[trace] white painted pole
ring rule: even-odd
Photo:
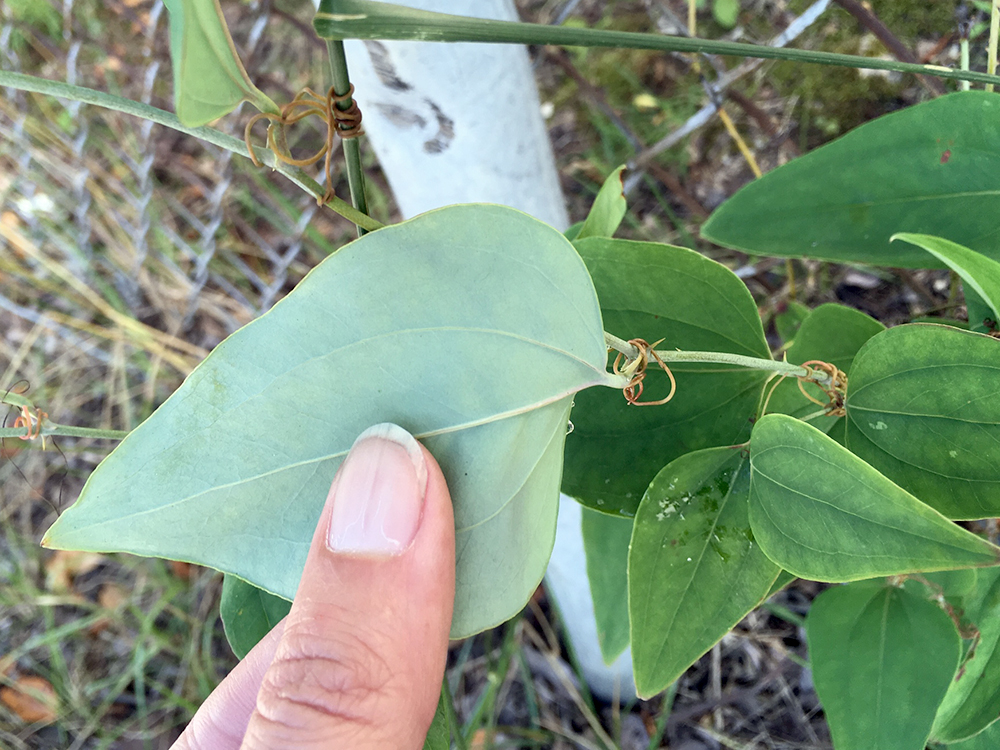
[[[468,202],[493,202],[518,208],[564,231],[569,222],[527,52],[523,46],[501,45],[346,41],[351,79],[363,114],[365,130],[405,218],[443,205]],[[634,698],[635,692],[628,650],[610,668],[602,662],[586,570],[579,505],[563,495],[555,545],[546,578],[591,691],[606,700]],[[396,0],[420,9],[506,20],[518,20],[512,0]]]
[[[364,114],[365,129],[404,215],[409,217],[435,207],[462,202],[493,202],[516,207],[564,231],[569,223],[527,53],[523,47],[514,45],[440,44],[413,42],[346,42],[351,76],[356,86],[356,97]],[[500,19],[517,20],[512,0],[408,0],[404,4],[422,9]]]

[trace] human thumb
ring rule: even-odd
[[[365,431],[355,442],[336,476],[313,539],[299,588],[271,662],[264,675],[242,745],[243,750],[271,750],[289,748],[420,749],[435,712],[443,679],[454,596],[455,549],[453,511],[446,484],[436,461],[408,432],[393,424],[382,424]]]

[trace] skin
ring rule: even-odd
[[[289,615],[260,642],[208,698],[171,750],[259,750],[283,748],[314,750],[329,748],[420,750],[436,710],[444,672],[454,596],[455,552],[453,509],[445,482],[436,460],[421,446],[427,469],[427,484],[423,507],[412,544],[399,554],[386,556],[334,553],[327,543],[334,496],[341,474],[335,479],[314,536],[300,586]]]

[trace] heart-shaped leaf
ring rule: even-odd
[[[175,107],[178,119],[187,127],[198,127],[232,112],[242,101],[249,101],[261,111],[278,113],[278,107],[251,82],[236,51],[218,0],[164,0],[170,16],[170,46],[174,73]]]
[[[787,361],[796,364],[817,360],[830,363],[846,373],[850,372],[855,355],[867,340],[886,328],[881,323],[858,311],[838,304],[824,304],[816,308],[805,318],[786,354]],[[768,403],[768,411],[796,416],[801,418],[822,409],[803,395],[795,379],[787,378],[776,386]],[[828,434],[838,419],[833,417],[820,417],[810,422]],[[827,400],[825,394],[814,384],[803,384],[803,388],[821,403]]]
[[[996,217],[1000,212],[1000,198],[995,177],[1000,171],[1000,97],[979,90],[951,94],[878,118],[748,184],[716,210],[702,229],[704,239],[759,255],[821,258],[841,262],[860,262],[902,267],[937,267],[941,265],[917,248],[888,243],[891,236],[902,231],[945,237],[1000,260],[1000,246],[996,241]]]
[[[1000,340],[946,326],[917,324],[895,327],[873,337],[858,354],[851,369],[847,401],[847,446],[864,460],[924,502],[954,520],[1000,516]]]
[[[624,165],[617,168],[607,179],[602,186],[583,225],[575,235],[573,240],[580,240],[590,237],[612,237],[617,230],[627,210],[627,204],[625,199],[622,175],[625,169]]]
[[[1000,318],[1000,263],[959,244],[943,238],[921,234],[900,233],[893,236],[892,240],[901,240],[922,248],[944,263],[961,277],[966,288],[971,287],[981,300],[985,301],[992,313],[994,322]]]
[[[745,442],[758,407],[766,374],[722,364],[671,364],[678,388],[673,401],[658,407],[627,407],[621,395],[597,389],[577,395],[573,416],[574,431],[567,439],[563,491],[589,506],[607,513],[633,514],[651,479],[670,461],[693,450]],[[725,267],[687,249],[660,244],[596,238],[575,243],[591,273],[600,298],[606,330],[625,339],[642,338],[651,343],[664,339],[658,348],[735,353],[760,358],[770,358],[756,306],[744,283]],[[651,362],[646,376],[644,400],[654,400],[667,395],[669,386],[666,374]]]
[[[610,664],[629,646],[628,587],[628,556],[633,524],[631,518],[621,518],[598,512],[583,506],[581,523],[588,577],[596,622],[598,640],[605,663]]]
[[[629,557],[629,603],[634,671],[638,694],[649,697],[666,688],[767,596],[780,571],[753,542],[748,515],[750,464],[743,449],[724,447],[690,453],[670,463],[653,479],[636,513]]]
[[[1000,568],[982,571],[976,581],[976,589],[968,600],[966,616],[979,633],[972,651],[952,682],[937,712],[932,734],[939,742],[956,742],[973,736],[995,721],[1000,713]]]
[[[357,435],[375,422],[395,422],[420,438],[443,466],[456,515],[457,588],[452,636],[463,637],[508,619],[523,606],[542,577],[553,543],[567,418],[574,393],[595,384],[620,388],[624,379],[605,372],[606,352],[597,298],[583,262],[562,234],[522,213],[501,206],[471,205],[442,209],[362,237],[321,263],[274,309],[224,341],[153,416],[131,433],[91,476],[78,502],[63,514],[45,536],[50,547],[133,552],[197,562],[233,574],[287,600],[294,596],[316,523],[335,472]]]
[[[1000,549],[955,524],[896,485],[859,458],[814,427],[785,415],[771,414],[758,421],[751,437],[752,482],[749,518],[755,539],[770,559],[789,572],[806,579],[839,582],[897,574],[1000,564]]]
[[[807,637],[814,680],[837,750],[862,750],[884,748],[896,750],[924,750],[936,710],[957,668],[961,645],[959,635],[949,616],[937,605],[903,589],[887,586],[884,581],[869,581],[831,588],[817,596],[807,617]]]
[[[220,614],[223,621],[226,637],[237,658],[242,660],[259,641],[283,618],[288,614],[291,604],[290,600],[275,596],[232,575],[226,575],[224,578],[220,603]]]

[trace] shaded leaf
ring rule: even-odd
[[[970,331],[982,333],[987,333],[997,330],[998,321],[990,307],[976,292],[974,288],[963,285],[963,291],[966,303]]]
[[[815,599],[806,620],[808,647],[816,690],[822,704],[837,750],[924,750],[934,714],[956,670],[960,652],[960,637],[949,616],[933,603],[881,581],[868,581],[827,589]]]
[[[446,704],[447,699],[442,691],[434,717],[423,746],[424,750],[449,750],[451,746],[451,727]],[[443,689],[448,689],[446,682]]]
[[[847,447],[913,495],[953,519],[985,518],[1000,515],[1000,340],[946,326],[920,324],[894,327],[872,338],[857,355],[850,376],[847,401]]]
[[[899,487],[816,428],[786,415],[766,415],[755,427],[751,439],[752,486],[750,504],[750,521],[755,539],[770,559],[796,576],[812,580],[838,582],[913,572],[996,565],[1000,560],[1000,549],[958,526]]]
[[[995,721],[1000,714],[1000,573],[995,569],[981,572],[976,591],[969,605],[968,618],[980,633],[971,653],[952,681],[935,718],[933,733],[934,738],[942,742],[956,742],[973,736]]]
[[[948,750],[996,750],[1000,745],[1000,722],[995,722],[981,732],[969,739],[959,742],[947,744]]]
[[[886,328],[881,323],[858,311],[838,304],[824,304],[814,309],[803,321],[793,342],[786,353],[787,361],[796,364],[817,360],[828,362],[849,375],[855,355],[867,340]],[[821,407],[806,398],[801,392],[795,379],[787,378],[776,386],[768,403],[768,411],[787,414],[801,418],[819,411]],[[830,432],[838,418],[822,416],[809,422],[824,432]],[[824,393],[814,384],[804,384],[804,388],[816,399],[825,403],[827,399]]]
[[[726,29],[732,29],[737,23],[739,11],[739,0],[713,0],[712,7],[713,17],[719,25]]]
[[[785,303],[784,308],[777,313],[774,318],[775,328],[783,344],[787,345],[793,340],[801,325],[810,313],[810,308],[793,300]]]
[[[765,601],[798,579],[796,576],[784,570],[781,570],[778,576],[767,593],[761,601]]]
[[[995,176],[1000,170],[1000,98],[981,90],[949,94],[879,118],[749,183],[715,211],[702,229],[703,237],[719,244],[760,255],[820,258],[840,262],[862,262],[886,266],[937,267],[941,266],[919,249],[888,241],[897,232],[921,233],[945,237],[1000,260],[1000,245],[997,241],[996,215],[1000,214],[1000,192],[996,191]]]
[[[632,515],[649,483],[665,464],[693,450],[745,442],[757,410],[766,373],[714,364],[672,364],[678,391],[670,403],[655,407],[629,407],[620,393],[597,389],[577,394],[573,416],[574,431],[567,439],[563,491],[591,507],[609,513]],[[729,352],[763,358],[770,357],[755,303],[744,284],[728,269],[690,250],[660,244],[593,238],[575,243],[591,273],[600,298],[606,330],[625,339],[642,338],[651,343],[664,339],[659,348]],[[666,375],[652,364],[647,371],[645,401],[665,397],[670,387]]]
[[[943,238],[921,234],[900,233],[893,236],[892,240],[901,240],[922,248],[941,261],[961,277],[966,288],[971,287],[975,292],[990,308],[993,320],[1000,320],[1000,263],[959,244]]]
[[[617,230],[627,211],[627,205],[624,193],[623,180],[624,164],[615,170],[607,179],[602,186],[583,225],[573,239],[580,240],[590,237],[612,237]]]
[[[286,599],[272,595],[232,575],[224,576],[220,605],[220,613],[227,639],[235,655],[242,660],[259,641],[283,618],[287,615],[291,607],[291,602]]]
[[[668,464],[652,481],[637,511],[629,558],[629,605],[632,628],[632,651],[636,685],[640,695],[649,697],[665,689],[766,597],[781,571],[762,552],[752,540],[747,508],[750,484],[749,462],[742,449],[723,447],[688,454]]]
[[[618,518],[582,506],[582,531],[588,576],[596,621],[598,641],[604,661],[610,665],[629,645],[628,582],[628,556],[633,523],[631,518]]]
[[[597,298],[583,262],[560,233],[525,214],[498,205],[466,205],[442,209],[363,236],[321,263],[274,309],[225,340],[156,413],[127,437],[90,477],[79,500],[47,531],[47,546],[173,557],[214,567],[288,600],[294,596],[315,526],[336,470],[357,435],[376,422],[396,422],[421,439],[442,465],[455,507],[457,582],[453,637],[463,637],[512,617],[526,602],[543,575],[553,542],[567,417],[575,391],[594,385],[621,387],[622,379],[605,372],[606,353]]]
[[[231,112],[243,101],[250,101],[258,110],[279,113],[276,105],[251,82],[236,51],[218,0],[164,0],[170,16],[170,45],[174,74],[175,106],[177,117],[185,126],[194,127],[204,125]]]

